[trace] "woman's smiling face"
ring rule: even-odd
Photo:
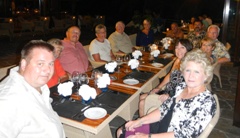
[[[187,50],[185,46],[184,47],[181,43],[177,43],[179,44],[175,46],[175,53],[178,58],[181,59],[184,57],[187,52]]]

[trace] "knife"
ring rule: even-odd
[[[80,116],[81,116],[85,113],[83,112],[88,109],[89,107],[90,109],[90,105],[87,106],[82,109],[81,108],[81,112],[77,113],[71,117],[74,118]]]

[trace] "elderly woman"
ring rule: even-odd
[[[215,43],[216,41],[208,37],[206,37],[202,39],[201,42],[201,50],[206,53],[211,61],[212,64],[216,63],[217,59],[216,58],[212,53],[212,52],[215,48],[216,47]]]
[[[172,98],[168,98],[160,107],[149,114],[140,118],[136,120],[127,122],[124,126],[126,131],[124,132],[122,128],[118,129],[117,134],[118,137],[128,137],[128,136],[132,138],[136,137],[141,138],[152,137],[150,138],[161,137],[167,138],[172,137],[198,137],[203,131],[212,118],[215,114],[216,110],[216,102],[211,92],[206,89],[206,85],[211,81],[213,75],[212,68],[211,64],[206,54],[200,50],[196,49],[188,53],[181,62],[180,69],[182,73],[185,80],[185,84],[184,82],[178,85],[176,89],[176,94]],[[136,132],[139,131],[139,133]]]
[[[136,41],[136,45],[138,46],[142,46],[147,47],[148,45],[153,43],[154,39],[154,34],[152,29],[151,28],[151,21],[149,19],[145,19],[143,22],[143,29],[137,33]]]
[[[95,39],[91,41],[89,48],[90,53],[91,57],[94,61],[101,62],[108,62],[115,59],[115,58],[112,52],[111,48],[110,43],[106,38],[106,27],[102,24],[100,24],[96,26],[95,30],[96,34],[96,38]]]
[[[60,56],[61,52],[62,51],[64,47],[63,48],[62,43],[60,39],[53,38],[53,39],[48,40],[48,44],[49,42],[54,48],[54,55],[56,59],[55,58],[54,65],[54,73],[52,77],[48,82],[47,84],[49,88],[56,85],[61,82],[63,82],[69,79],[68,73],[64,70],[58,58]]]
[[[191,42],[187,39],[179,39],[176,43],[175,50],[175,54],[177,58],[174,63],[171,70],[166,76],[162,82],[154,89],[148,93],[147,94],[143,94],[140,96],[139,109],[139,115],[141,118],[144,114],[144,110],[145,98],[150,94],[156,94],[154,93],[162,94],[164,94],[159,97],[160,102],[162,102],[168,98],[170,96],[168,95],[173,96],[175,93],[175,88],[177,84],[182,82],[183,81],[183,77],[179,78],[178,77],[180,73],[176,70],[179,70],[180,66],[181,59],[184,57],[187,52],[191,51],[193,46],[192,46]],[[160,92],[160,90],[165,86],[166,86],[164,92]]]

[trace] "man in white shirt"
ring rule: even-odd
[[[59,117],[53,109],[50,103],[50,97],[49,99],[50,92],[46,84],[53,75],[54,67],[54,61],[55,59],[53,53],[54,48],[49,44],[41,40],[33,40],[25,45],[21,53],[21,59],[19,67],[16,67],[10,70],[10,75],[0,83],[0,107],[1,111],[0,116],[0,138],[11,138],[15,137],[20,138],[60,138],[65,138],[65,134],[61,123]]]
[[[123,53],[127,54],[132,52],[132,50],[133,46],[129,37],[124,31],[125,27],[125,25],[122,21],[118,21],[115,26],[116,31],[111,34],[108,39],[110,43],[112,50],[114,54],[125,54]]]

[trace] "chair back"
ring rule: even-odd
[[[10,65],[12,66],[3,67],[5,68],[0,68],[0,81],[2,81],[9,73],[10,69],[14,67],[15,66],[17,65]]]
[[[207,138],[217,123],[219,119],[220,115],[220,107],[217,95],[216,94],[212,95],[214,96],[217,106],[215,115],[214,116],[212,119],[203,131],[198,138]]]
[[[82,47],[84,48],[86,55],[87,53],[88,59],[92,65],[94,69],[95,68],[96,68],[105,64],[104,62],[97,62],[91,59],[91,57],[89,49],[89,45],[86,45]]]
[[[136,46],[136,40],[137,34],[135,33],[136,34],[129,35],[129,37],[133,46]]]

